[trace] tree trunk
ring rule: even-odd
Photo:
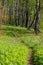
[[[38,24],[40,16],[40,0],[36,0],[36,5],[34,17],[32,22],[29,27],[29,30],[33,25],[34,23],[34,30],[37,35],[39,31],[38,28]]]
[[[19,12],[18,7],[18,0],[16,0],[16,26],[20,25],[19,24],[19,13],[18,10]]]
[[[39,30],[38,31],[38,26],[40,15],[40,0],[36,0],[36,13],[35,20],[35,24],[34,29],[36,34],[38,34]]]
[[[26,0],[26,20],[25,27],[27,27],[28,23],[28,0]]]
[[[28,23],[28,9],[26,12],[26,22],[25,27],[27,27]]]

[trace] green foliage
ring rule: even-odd
[[[39,46],[35,46],[33,49],[33,65],[43,65],[43,46],[41,45],[37,45]]]
[[[9,42],[10,43],[6,43],[8,42],[4,43],[4,39],[0,44],[0,65],[26,65],[26,62],[28,51],[27,47],[21,44],[15,43],[16,44]]]
[[[16,40],[17,43],[18,41],[17,40],[18,40],[22,43],[28,46],[29,47],[33,47],[35,45],[43,44],[43,31],[41,31],[40,35],[36,36],[35,33],[33,36],[34,30],[28,30],[25,28],[12,26],[2,26],[2,28],[4,31],[2,35],[7,35],[8,36],[17,38]],[[37,43],[36,44],[36,42],[37,42]]]
[[[26,29],[26,28],[23,28],[23,27],[16,27],[16,26],[4,26],[3,24],[0,28],[0,32],[2,30],[4,31],[0,34],[0,61],[2,63],[2,65],[10,65],[10,62],[11,62],[11,65],[26,65],[26,61],[27,61],[28,49],[26,46],[31,47],[33,48],[33,62],[34,62],[34,65],[36,64],[36,65],[41,65],[42,62],[43,62],[43,59],[42,58],[43,58],[43,31],[41,31],[40,35],[38,35],[36,36],[35,34],[33,35],[33,30],[31,31]],[[42,46],[40,46],[42,44]],[[25,46],[25,45],[27,45]],[[36,45],[38,45],[36,46]],[[8,58],[6,59],[6,58]],[[39,62],[39,61],[41,61]],[[9,63],[7,64],[7,63]],[[42,52],[41,51],[42,51]],[[6,60],[6,61],[5,61]],[[3,63],[4,63],[4,64]],[[39,63],[39,64],[38,64]],[[43,64],[42,65],[43,65]]]

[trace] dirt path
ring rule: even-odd
[[[32,50],[33,49],[29,48],[29,53],[27,63],[27,65],[32,65]]]
[[[27,48],[29,49],[28,54],[27,61],[27,65],[33,65],[32,62],[32,49],[31,48]],[[21,40],[17,40],[20,42],[21,44]],[[22,44],[24,44],[23,41]],[[25,46],[26,46],[26,45],[25,44]]]

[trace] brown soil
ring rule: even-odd
[[[32,65],[32,49],[30,47],[29,52],[29,53],[27,61],[27,65]]]

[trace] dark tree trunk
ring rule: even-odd
[[[16,26],[20,25],[19,24],[19,15],[18,4],[18,0],[16,0]]]
[[[38,26],[40,15],[40,0],[36,0],[36,13],[35,20],[35,24],[34,29],[36,34],[38,34],[39,31]]]
[[[28,23],[28,0],[26,0],[26,20],[25,27],[27,27]]]
[[[38,29],[38,25],[40,16],[40,0],[36,0],[36,5],[34,17],[32,23],[30,24],[29,29],[33,26],[34,23],[34,30],[37,35],[39,31]]]
[[[28,10],[26,13],[26,22],[25,27],[27,27],[28,23]]]
[[[24,4],[22,4],[22,26],[24,26]]]

